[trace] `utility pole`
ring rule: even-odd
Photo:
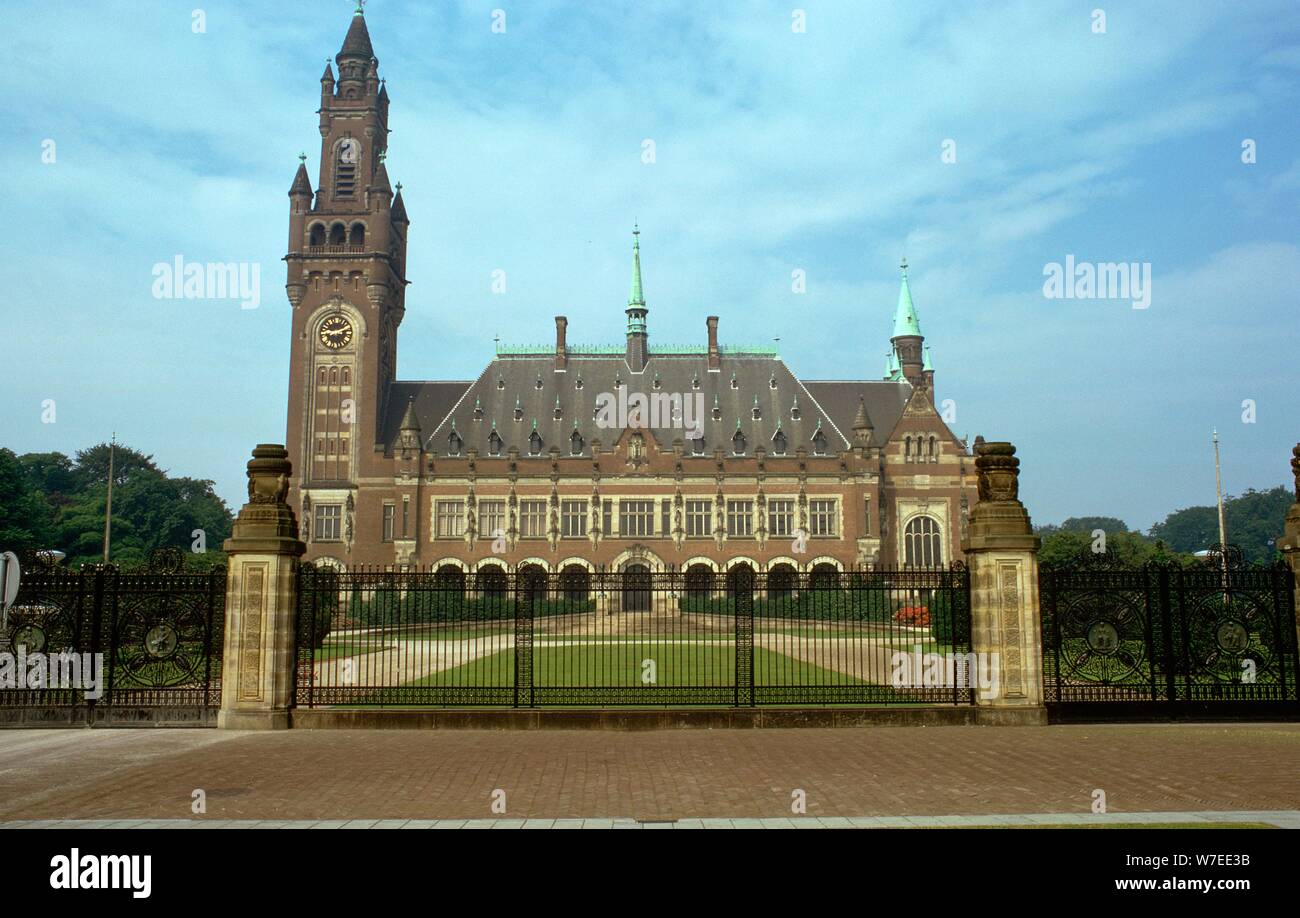
[[[115,432],[113,432],[110,448],[110,457],[108,475],[106,511],[105,517],[103,551],[103,563],[108,565],[110,558],[111,521],[114,474]]]

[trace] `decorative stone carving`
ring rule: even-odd
[[[1015,446],[1009,442],[984,442],[977,439],[975,464],[978,476],[978,493],[980,501],[1007,502],[1018,502],[1018,471],[1020,460],[1015,457]]]

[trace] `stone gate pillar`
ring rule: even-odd
[[[998,674],[991,689],[976,690],[977,705],[985,706],[994,720],[1004,719],[1010,722],[1046,723],[1042,684],[1042,653],[1037,551],[1041,540],[1033,534],[1029,515],[1018,498],[1018,459],[1010,442],[985,442],[980,438],[975,445],[979,501],[970,513],[967,537],[963,543],[971,578],[972,649],[978,654],[988,654],[986,665]]]
[[[1288,512],[1284,526],[1284,538],[1278,546],[1296,576],[1295,600],[1297,612],[1300,613],[1300,443],[1294,447],[1291,463],[1295,485],[1295,501]],[[1300,614],[1297,614],[1297,641],[1300,642]]]
[[[223,545],[229,556],[221,698],[218,727],[234,729],[287,729],[295,689],[294,658],[297,565],[306,548],[299,539],[295,514],[286,501],[291,467],[286,449],[279,444],[258,444],[247,467],[249,499],[234,522],[232,536]]]

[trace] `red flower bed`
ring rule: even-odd
[[[895,621],[901,624],[914,627],[929,627],[930,619],[928,607],[924,606],[903,606],[896,611],[893,617]]]

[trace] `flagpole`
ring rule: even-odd
[[[1227,600],[1227,571],[1228,567],[1225,516],[1221,478],[1221,469],[1219,443],[1217,429],[1213,429],[1212,434],[1215,462],[1219,542],[1225,604]]]
[[[103,555],[103,563],[108,565],[110,557],[111,521],[114,468],[115,437],[114,431],[110,445],[110,457],[108,475],[107,497],[104,530]]]

